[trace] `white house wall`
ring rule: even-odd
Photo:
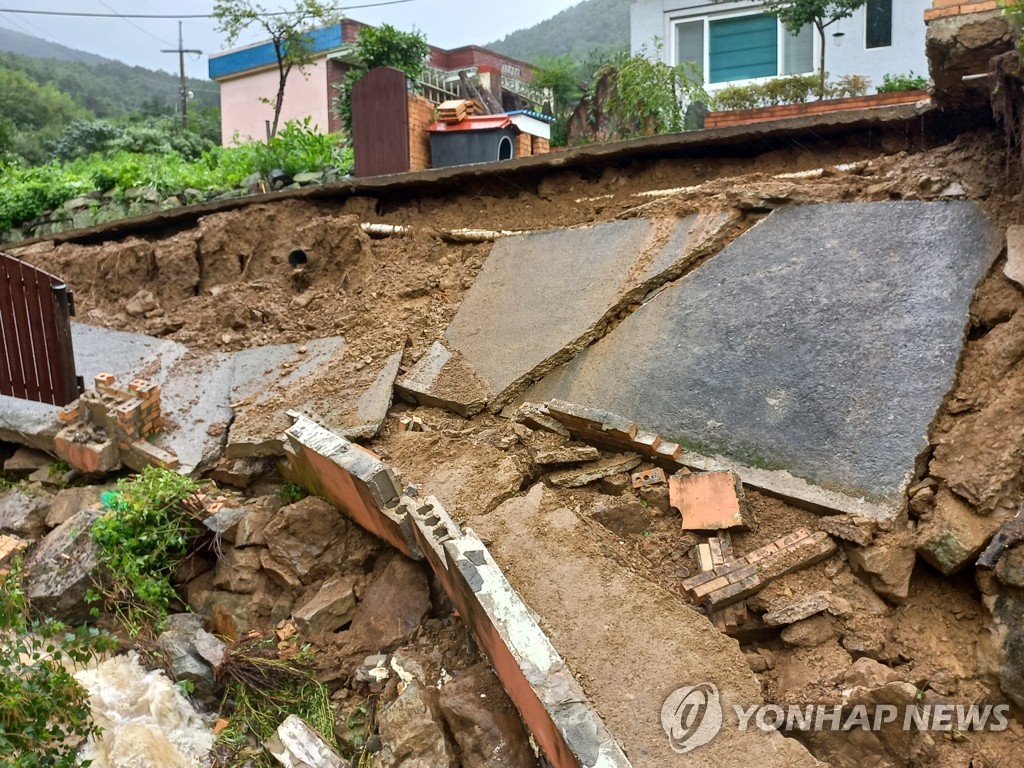
[[[869,49],[865,47],[866,11],[862,6],[852,17],[835,23],[826,30],[826,68],[832,78],[846,75],[861,75],[869,77],[873,86],[881,85],[885,74],[900,74],[912,71],[918,75],[927,76],[928,66],[925,51],[925,32],[924,11],[932,6],[931,0],[893,0],[892,46]],[[631,7],[631,50],[637,54],[646,46],[649,55],[655,50],[654,39],[658,38],[662,45],[660,58],[667,63],[672,63],[673,22],[690,17],[735,15],[737,11],[752,10],[762,5],[754,0],[740,0],[717,3],[706,0],[637,0]],[[818,35],[814,31],[814,60],[817,67],[819,50]],[[832,36],[837,32],[843,32],[841,39]]]

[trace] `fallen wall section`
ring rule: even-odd
[[[469,530],[462,532],[436,498],[416,499],[401,496],[394,474],[375,454],[325,429],[298,413],[289,412],[295,423],[286,431],[288,460],[281,474],[336,504],[349,517],[408,556],[426,560],[464,618],[547,759],[556,768],[627,768],[631,765],[550,642],[478,537]]]

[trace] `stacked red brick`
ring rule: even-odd
[[[928,90],[914,90],[901,92],[873,94],[842,99],[836,99],[741,110],[709,112],[705,119],[705,128],[715,128],[789,118],[906,104],[912,104],[929,98]]]
[[[729,561],[725,564],[686,579],[682,583],[683,589],[694,602],[703,604],[709,611],[716,610],[740,601],[756,593],[772,580],[799,569],[821,561],[832,555],[836,549],[834,541],[824,532],[813,533],[801,528],[788,535],[750,552],[746,555]]]
[[[427,129],[435,120],[435,108],[432,102],[421,96],[410,94],[408,98],[408,117],[410,161],[409,170],[419,170],[431,168],[431,158],[430,139]]]
[[[926,10],[924,16],[926,22],[935,19],[958,15],[996,10],[1000,7],[995,0],[933,0],[933,9]]]
[[[143,379],[136,379],[129,383],[127,391],[116,388],[116,377],[109,373],[100,373],[95,378],[95,389],[99,394],[122,401],[113,409],[116,423],[118,442],[133,442],[145,439],[159,432],[163,426],[160,402],[159,388],[156,384]]]

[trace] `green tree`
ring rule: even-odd
[[[556,121],[552,133],[552,145],[561,146],[565,144],[568,118],[584,93],[585,89],[577,80],[578,65],[568,53],[558,57],[545,57],[538,60],[534,69],[533,84],[550,91],[551,95],[550,111]]]
[[[287,82],[294,68],[301,70],[314,60],[312,31],[316,28],[338,23],[340,19],[331,6],[318,0],[296,0],[295,6],[290,10],[277,13],[268,12],[263,6],[250,0],[216,0],[212,16],[217,19],[219,31],[227,35],[227,44],[233,44],[244,30],[254,25],[258,26],[268,35],[273,46],[278,74],[277,92],[273,100],[265,99],[275,108],[270,137],[276,136]]]
[[[623,138],[681,131],[685,129],[684,120],[687,105],[697,103],[706,103],[710,100],[703,88],[703,78],[698,68],[691,61],[672,67],[661,61],[661,43],[655,40],[655,54],[651,57],[645,45],[637,54],[630,56],[620,55],[610,64],[596,72],[595,78],[609,77],[612,85],[605,105],[614,133]]]
[[[334,109],[350,132],[352,124],[351,99],[352,88],[366,73],[375,68],[385,66],[402,70],[413,83],[418,82],[425,68],[430,49],[424,35],[417,31],[403,32],[388,24],[378,27],[363,27],[359,30],[356,43],[357,64],[350,69],[334,103]]]
[[[849,18],[858,9],[865,4],[867,0],[764,0],[764,8],[765,12],[779,19],[789,32],[794,35],[798,34],[803,27],[812,23],[819,34],[820,51],[818,72],[819,76],[819,97],[824,97],[826,90],[826,75],[825,60],[826,46],[825,29],[841,19]]]

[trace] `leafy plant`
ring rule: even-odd
[[[388,24],[378,27],[361,27],[357,35],[356,52],[358,63],[348,71],[345,81],[337,87],[339,92],[333,101],[332,108],[351,134],[352,127],[352,88],[370,70],[381,66],[393,67],[403,71],[414,84],[418,82],[425,68],[425,62],[431,51],[424,35],[419,32],[403,32]]]
[[[717,92],[714,98],[715,108],[722,110],[734,110],[802,103],[821,96],[820,83],[817,75],[797,75],[778,78],[742,86],[735,85],[726,87]],[[864,95],[870,86],[870,80],[862,76],[844,76],[833,82],[827,83],[824,93],[824,98],[840,98]]]
[[[109,584],[104,583],[104,595],[130,636],[135,637],[146,627],[158,632],[165,623],[170,603],[176,596],[168,578],[188,553],[190,540],[200,531],[194,515],[183,503],[199,489],[195,482],[170,470],[148,466],[143,472],[131,478],[118,480],[117,490],[105,492],[101,497],[106,512],[92,525],[91,535],[99,550],[99,561],[109,574]]]
[[[290,482],[286,482],[279,490],[279,496],[285,501],[289,503],[294,503],[303,499],[308,495],[307,490],[300,485]]]
[[[930,81],[925,77],[916,75],[911,71],[905,74],[887,74],[883,75],[883,84],[877,88],[877,93],[886,93],[925,89],[929,87]]]
[[[314,657],[308,646],[298,648],[291,644],[286,645],[287,651],[281,651],[275,638],[251,635],[229,646],[217,671],[218,678],[226,687],[224,700],[227,706],[220,714],[228,719],[228,726],[218,734],[217,746],[229,752],[232,758],[227,764],[240,765],[249,761],[258,766],[269,768],[275,764],[263,749],[254,750],[250,745],[253,740],[261,744],[269,738],[288,715],[295,714],[307,722],[335,749],[340,748],[333,731],[335,716],[327,688],[314,678]]]
[[[70,628],[53,619],[34,619],[30,617],[26,598],[20,587],[20,562],[9,572],[0,572],[0,681],[0,755],[4,755],[4,764],[13,768],[70,768],[77,765],[77,749],[88,737],[98,735],[99,729],[92,720],[87,693],[73,677],[68,664],[84,664],[114,647],[113,639],[93,627]]]
[[[703,77],[692,61],[673,67],[661,61],[661,42],[656,40],[653,54],[644,46],[639,53],[631,56],[620,56],[604,69],[598,71],[597,77],[607,74],[611,77],[612,87],[606,103],[606,108],[611,118],[614,131],[619,137],[643,136],[682,131],[687,103],[706,103],[710,100],[703,87]]]

